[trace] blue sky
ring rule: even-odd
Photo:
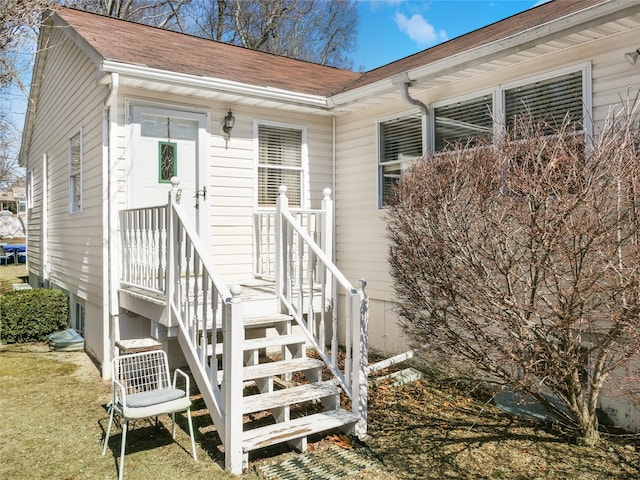
[[[367,71],[373,69],[495,22],[533,7],[544,2],[540,0],[357,0],[357,7],[360,15],[357,52],[353,55],[354,69]]]

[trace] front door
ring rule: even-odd
[[[167,204],[168,193],[171,187],[170,179],[175,176],[180,180],[181,198],[180,203],[185,210],[191,223],[202,237],[207,235],[206,220],[207,195],[205,155],[201,153],[201,144],[205,129],[205,115],[191,112],[181,112],[143,106],[134,106],[132,118],[132,136],[130,162],[131,173],[128,187],[129,195],[129,207],[135,208]]]

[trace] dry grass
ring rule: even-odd
[[[12,285],[18,283],[22,283],[21,277],[28,275],[25,264],[13,264],[11,263],[7,265],[0,265],[0,295],[4,294],[12,289]]]
[[[468,387],[430,371],[427,379],[397,388],[381,385],[370,389],[369,438],[365,445],[354,441],[352,446],[360,453],[377,460],[383,466],[378,470],[364,471],[352,478],[359,480],[408,479],[506,479],[569,480],[640,479],[640,439],[636,437],[610,438],[597,448],[578,447],[567,442],[559,431],[553,431],[509,417],[481,398],[470,394]],[[84,353],[50,352],[45,344],[0,345],[0,479],[117,479],[120,430],[114,427],[106,456],[101,456],[101,444],[108,418],[104,406],[111,396],[111,383],[101,379],[98,371]],[[177,443],[173,442],[167,428],[157,428],[149,422],[139,422],[129,435],[125,460],[125,478],[147,480],[206,478],[210,480],[234,478],[223,471],[224,462],[217,433],[200,397],[193,392],[194,406],[192,414],[196,432],[197,464],[191,458],[185,417],[178,416]],[[257,467],[282,461],[293,456],[285,446],[256,452],[251,455],[251,469],[241,478],[248,480],[258,480]],[[0,283],[9,286],[26,273],[23,265],[0,266]],[[310,450],[320,456],[329,444],[348,446],[349,440],[336,436],[310,444]],[[169,418],[163,418],[163,424],[170,426]]]
[[[101,379],[97,370],[83,352],[49,352],[47,345],[30,344],[0,346],[0,382],[2,386],[0,397],[1,424],[0,429],[0,479],[117,479],[117,460],[119,456],[120,428],[113,429],[106,456],[101,456],[101,443],[108,419],[104,406],[111,396],[111,384]],[[193,462],[190,453],[188,432],[185,418],[177,415],[177,443],[173,442],[169,430],[157,427],[148,421],[138,422],[128,435],[125,463],[125,477],[131,479],[182,479],[205,478],[213,480],[231,478],[221,467],[222,456],[208,434],[197,435],[198,462]],[[212,422],[206,413],[196,412],[195,425]],[[170,419],[165,415],[161,420],[170,428]]]
[[[380,386],[373,391],[370,400],[370,411],[385,413],[371,415],[369,425],[372,435],[367,446],[384,462],[390,473],[397,478],[428,479],[578,479],[582,480],[635,479],[640,478],[640,437],[609,438],[596,448],[579,447],[568,442],[560,430],[548,428],[509,416],[490,403],[490,397],[479,398],[477,393],[471,394],[465,385],[431,373],[426,379],[398,388]]]
[[[558,434],[509,417],[481,399],[476,399],[450,380],[431,375],[428,379],[397,388],[382,385],[371,389],[369,424],[370,436],[366,444],[352,442],[356,451],[379,461],[382,469],[362,472],[353,478],[360,480],[405,479],[586,479],[635,479],[640,477],[640,457],[637,440],[607,441],[600,447],[590,449],[569,444]],[[0,479],[112,479],[117,477],[120,430],[114,427],[106,456],[101,456],[101,442],[108,418],[104,406],[110,396],[110,383],[102,380],[96,368],[83,353],[50,352],[44,344],[0,346],[0,419]],[[173,442],[168,430],[140,421],[129,435],[125,465],[125,478],[141,480],[219,479],[234,478],[224,472],[220,442],[201,399],[195,394],[193,416],[199,460],[196,464],[191,459],[185,418],[178,415],[177,443]],[[256,467],[292,458],[285,447],[252,453],[250,470],[241,477],[245,480],[258,480]],[[319,456],[330,443],[348,446],[348,440],[337,436],[310,445],[310,450]],[[169,427],[169,418],[163,420]]]

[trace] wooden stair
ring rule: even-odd
[[[244,318],[245,333],[250,330],[261,332],[262,335],[244,341],[245,363],[243,369],[244,393],[242,409],[245,419],[242,441],[244,469],[248,466],[248,455],[251,451],[287,442],[299,451],[305,451],[308,436],[338,429],[351,433],[358,416],[342,408],[340,404],[341,387],[336,379],[322,381],[324,362],[306,355],[306,336],[291,334],[293,318],[287,315],[275,314]],[[256,352],[275,349],[284,352],[281,359],[274,360]],[[291,410],[304,411],[304,405],[314,405],[309,415],[291,418]],[[253,426],[249,414],[260,418],[260,427]],[[265,417],[259,412],[269,412],[272,424],[264,425]],[[217,355],[222,354],[222,344],[218,343],[215,349]],[[224,373],[219,371],[219,381]],[[210,345],[209,352],[214,348]]]

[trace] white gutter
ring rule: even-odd
[[[108,60],[102,60],[100,70],[106,73],[117,73],[121,75],[146,81],[151,81],[183,87],[188,86],[195,88],[252,97],[298,104],[316,108],[328,108],[327,97],[307,94],[269,87],[260,87],[218,78],[205,77],[150,68],[145,66],[125,64]]]
[[[576,32],[581,30],[640,12],[640,0],[610,0],[579,11],[498,40],[401,73],[410,82],[417,82],[459,71],[490,60],[533,47],[543,41],[547,41]],[[337,107],[379,96],[397,89],[397,84],[391,76],[387,78],[359,88],[332,96],[328,99],[329,107]]]

